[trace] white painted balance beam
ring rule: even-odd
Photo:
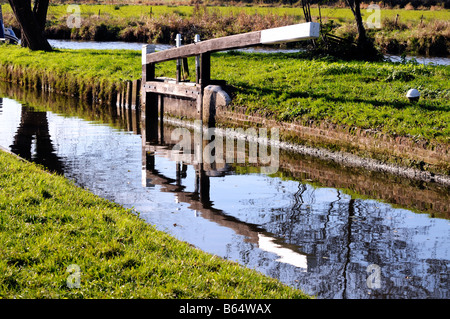
[[[275,28],[263,30],[261,31],[260,42],[262,44],[272,44],[297,41],[318,38],[320,34],[320,23],[310,22],[308,23],[304,23],[293,25]]]
[[[236,49],[266,44],[272,44],[297,41],[318,38],[320,34],[320,24],[315,22],[309,22],[293,25],[263,30],[217,38],[198,42],[179,47],[152,53],[143,50],[142,60],[143,64],[155,63],[212,52]]]

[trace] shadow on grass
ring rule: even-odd
[[[435,105],[431,105],[425,102],[418,102],[412,103],[405,99],[402,101],[398,100],[390,101],[388,100],[382,101],[371,98],[343,97],[336,97],[329,94],[320,93],[316,93],[309,91],[285,91],[281,89],[266,88],[262,88],[249,85],[246,83],[239,83],[239,87],[234,90],[248,95],[254,95],[273,96],[277,97],[282,96],[286,99],[304,98],[321,99],[336,103],[345,103],[350,104],[355,103],[362,103],[369,104],[375,107],[379,107],[386,106],[400,110],[413,106],[430,111],[450,111],[450,106],[446,107],[440,107]]]

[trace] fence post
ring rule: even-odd
[[[198,54],[196,57],[196,76],[196,83],[199,84],[200,84],[200,57]],[[194,43],[197,43],[201,41],[200,39],[200,35],[198,34],[196,34],[194,38]]]
[[[176,68],[176,81],[177,83],[181,81],[181,59],[179,58],[177,59]],[[181,34],[177,34],[176,37],[176,48],[181,47],[181,42],[182,42],[181,38]]]
[[[155,139],[155,129],[157,138],[157,131],[158,111],[157,98],[155,102],[156,95],[148,92],[146,92],[145,86],[147,82],[155,79],[155,63],[147,63],[146,55],[155,51],[155,45],[144,45],[142,48],[142,72],[141,95],[141,115],[142,131],[143,143]]]

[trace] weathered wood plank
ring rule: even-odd
[[[260,43],[260,31],[257,31],[248,33],[235,35],[214,39],[204,41],[166,50],[148,54],[146,56],[146,63],[153,63],[162,62],[175,59],[203,54],[204,53],[221,51],[247,47],[256,45]]]
[[[164,82],[158,81],[149,81],[144,84],[144,88],[146,92],[149,92],[159,94],[169,95],[188,98],[193,99],[197,99],[201,93],[201,88],[193,83],[185,84],[181,82],[177,83]]]
[[[320,29],[320,24],[315,22],[310,22],[282,27],[263,30],[229,36],[202,41],[187,45],[167,50],[146,54],[145,59],[147,64],[162,62],[170,60],[220,51],[242,48],[263,44],[270,44],[284,42],[288,42],[311,39],[319,37]]]
[[[312,39],[320,37],[320,23],[308,22],[310,23],[304,23],[275,28],[263,30],[261,32],[261,44],[272,44],[289,42]]]

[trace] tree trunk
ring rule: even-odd
[[[378,54],[372,42],[368,37],[366,33],[362,19],[360,8],[361,0],[345,0],[347,4],[350,8],[355,18],[356,26],[357,24],[358,37],[357,41],[359,49],[361,54],[365,55],[369,55],[369,56]]]
[[[354,16],[357,27],[358,35],[358,44],[362,44],[366,41],[367,37],[365,29],[363,24],[362,19],[360,8],[360,0],[345,0],[347,4],[350,8]]]
[[[366,30],[365,29],[363,24],[362,19],[360,8],[360,0],[355,0],[355,5],[354,12],[355,20],[357,25],[358,35],[358,43],[361,44],[365,44],[367,40]]]
[[[49,0],[35,0],[33,11],[31,8],[31,0],[8,0],[16,18],[21,27],[22,37],[22,46],[30,48],[32,50],[38,50],[51,51],[52,49],[46,38],[44,36],[44,30]]]

